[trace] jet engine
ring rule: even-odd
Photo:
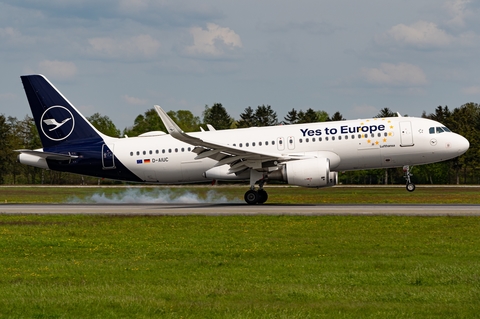
[[[288,184],[306,187],[316,187],[316,188],[332,186],[336,185],[338,181],[338,172],[330,172],[330,162],[328,158],[312,158],[310,159],[306,159],[286,162],[282,168],[269,174],[269,179],[279,179],[287,182]]]

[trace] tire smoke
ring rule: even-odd
[[[139,188],[130,188],[120,193],[113,194],[97,193],[85,198],[81,199],[77,197],[72,198],[68,203],[87,203],[110,204],[128,204],[137,203],[142,204],[181,203],[185,204],[214,203],[241,203],[239,199],[229,200],[223,195],[219,194],[214,190],[207,191],[206,197],[202,197],[197,194],[190,191],[173,191],[170,189],[150,189],[146,190]]]

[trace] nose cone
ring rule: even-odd
[[[454,146],[457,150],[458,148],[458,155],[464,154],[469,148],[470,144],[468,140],[462,136],[460,135],[459,134],[455,140],[455,144]]]

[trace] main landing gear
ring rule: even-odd
[[[263,188],[265,182],[265,178],[262,172],[258,172],[252,169],[250,172],[250,190],[247,191],[244,196],[245,202],[250,205],[261,204],[265,203],[268,198],[268,194]],[[259,187],[257,191],[255,188],[255,185],[258,180]]]
[[[411,178],[410,177],[414,175],[410,173],[410,167],[407,165],[403,167],[404,174],[405,174],[404,178],[406,179],[406,190],[410,192],[412,192],[415,190],[416,186],[411,182]]]

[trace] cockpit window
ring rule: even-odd
[[[437,134],[445,132],[451,132],[451,130],[446,127],[430,127],[429,130],[429,134]]]

